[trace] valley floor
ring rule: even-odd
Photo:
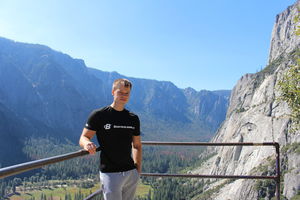
[[[43,199],[42,196],[45,199],[58,200],[62,200],[66,199],[66,196],[71,196],[71,199],[76,199],[75,196],[77,196],[86,197],[100,188],[100,184],[96,184],[96,185],[90,188],[80,188],[76,186],[72,186],[62,185],[58,187],[52,187],[40,189],[35,188],[33,189],[27,189],[25,192],[23,187],[17,187],[15,194],[10,194],[8,198],[10,200],[29,200],[34,199],[36,200]],[[137,190],[136,197],[146,197],[148,194],[150,190],[152,190],[150,186],[140,183],[138,186]]]

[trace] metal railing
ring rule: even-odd
[[[82,156],[90,154],[86,151],[82,149],[78,151],[60,155],[56,156],[28,162],[15,165],[3,168],[0,169],[0,179],[3,178],[14,175],[18,174],[31,170],[42,167],[47,165],[52,164],[63,161]],[[96,151],[100,151],[100,150],[99,146],[96,150]]]
[[[279,144],[275,142],[253,143],[219,143],[197,142],[163,142],[145,141],[141,143],[144,145],[166,145],[189,146],[274,146],[276,151],[276,176],[258,176],[236,175],[211,175],[189,174],[184,174],[150,173],[141,173],[141,176],[168,177],[195,178],[205,178],[228,179],[271,179],[276,181],[276,200],[280,200],[280,148]],[[0,169],[0,179],[34,169],[39,168],[46,165],[52,164],[77,157],[83,156],[88,154],[88,152],[84,150],[79,150],[79,151],[61,155],[43,159],[29,162],[11,166]],[[88,200],[100,194],[102,190],[98,190],[89,196],[84,200]],[[100,151],[100,148],[97,148],[97,151]]]
[[[275,147],[276,157],[276,175],[274,176],[258,176],[236,175],[211,175],[189,174],[175,174],[147,173],[141,173],[142,176],[146,176],[167,177],[171,177],[192,178],[207,178],[228,179],[271,179],[275,181],[276,181],[276,200],[280,200],[280,147],[279,143],[275,142],[252,143],[220,143],[198,142],[154,142],[151,141],[147,142],[143,142],[143,145],[172,145],[183,146],[181,145],[188,146],[273,146]]]

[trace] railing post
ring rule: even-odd
[[[280,151],[279,144],[277,143],[275,143],[276,153],[276,200],[280,200],[280,192],[281,194],[280,189]]]

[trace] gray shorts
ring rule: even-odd
[[[100,181],[101,181],[104,198],[106,200],[133,200],[140,176],[136,169],[135,169],[123,172],[109,173],[104,173],[100,172]]]

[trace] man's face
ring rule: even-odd
[[[112,94],[114,98],[114,102],[124,104],[124,105],[129,101],[130,93],[130,87],[124,87],[124,85],[120,84],[112,91]]]

